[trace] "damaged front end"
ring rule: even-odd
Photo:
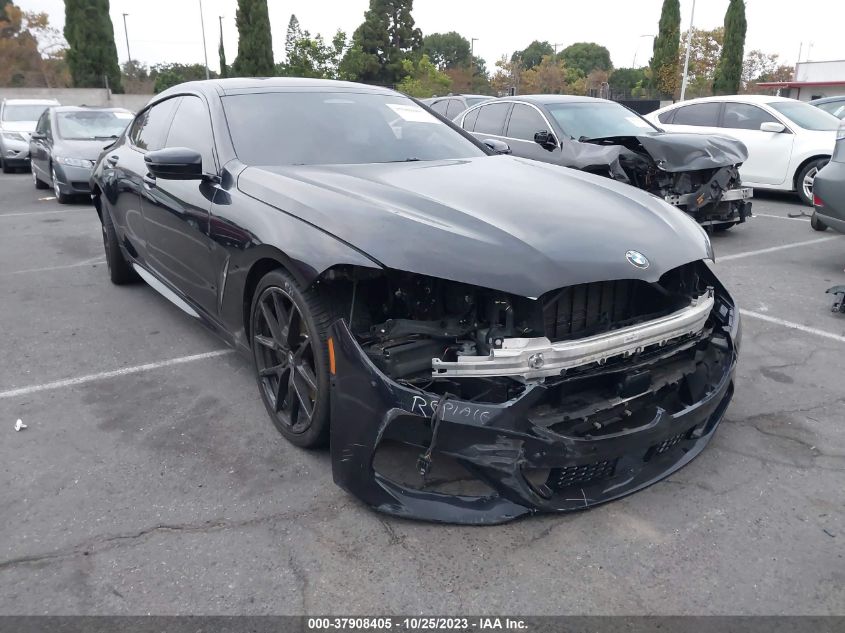
[[[528,514],[582,509],[629,494],[662,479],[692,460],[710,440],[731,398],[740,333],[739,315],[730,297],[706,265],[699,260],[665,272],[656,283],[626,279],[581,284],[552,291],[533,299],[416,274],[344,268],[332,269],[320,282],[338,302],[334,313],[343,315],[330,328],[331,406],[331,452],[335,482],[377,510],[401,516],[449,523],[496,524]]]
[[[662,134],[591,139],[588,143],[608,149],[608,167],[611,177],[649,192],[686,212],[702,226],[726,228],[744,222],[751,216],[753,189],[742,185],[738,167],[747,159],[747,149],[737,140],[719,136],[692,134],[666,133]]]

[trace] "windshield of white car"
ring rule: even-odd
[[[482,149],[409,99],[399,95],[345,92],[277,92],[225,96],[222,100],[236,153],[245,164],[270,166],[281,165],[359,164],[470,158],[487,155]]]
[[[56,115],[58,126],[58,133],[60,138],[68,140],[92,140],[114,138],[119,137],[132,119],[132,115],[127,112],[81,110],[79,111],[61,112]]]
[[[576,140],[587,140],[621,136],[632,136],[654,134],[659,131],[643,118],[619,104],[595,100],[588,102],[562,103],[547,104],[548,109],[566,134]]]
[[[838,127],[840,122],[836,117],[829,113],[819,109],[804,102],[796,101],[777,101],[768,103],[769,106],[802,128],[814,131],[835,131]]]
[[[38,120],[42,114],[49,106],[41,104],[7,104],[3,109],[2,117],[3,121],[10,122],[34,122]]]

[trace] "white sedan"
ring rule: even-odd
[[[680,102],[648,114],[646,118],[659,127],[670,131],[728,135],[740,140],[748,147],[749,157],[740,170],[744,185],[762,189],[796,191],[805,204],[813,205],[812,185],[816,174],[829,160],[834,147],[839,120],[832,115],[806,103],[787,98],[759,95],[735,95],[703,98]]]

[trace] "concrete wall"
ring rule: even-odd
[[[140,110],[154,95],[111,94],[105,89],[86,89],[16,88],[6,88],[0,87],[0,99],[9,98],[56,99],[63,105],[80,105],[122,107],[134,112]]]
[[[799,62],[796,67],[795,77],[794,81],[803,82],[838,82],[845,81],[845,60],[833,60],[834,61]]]

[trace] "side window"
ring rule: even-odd
[[[131,143],[139,149],[148,151],[160,149],[164,146],[165,139],[168,132],[175,108],[180,99],[179,97],[169,99],[143,111],[138,115],[133,123],[129,136]]]
[[[759,130],[762,123],[771,122],[777,123],[778,121],[772,116],[760,108],[754,105],[739,103],[726,103],[723,118],[723,127],[735,129],[755,130]]]
[[[439,114],[446,116],[446,112],[448,105],[448,100],[442,100],[435,103],[430,106],[432,110],[433,110]]]
[[[533,141],[535,133],[539,131],[544,130],[551,132],[540,114],[533,107],[522,104],[515,104],[508,123],[508,130],[506,136],[517,139]]]
[[[48,113],[45,111],[41,116],[38,121],[36,128],[36,132],[40,134],[45,134],[46,136],[47,130],[47,125]]]
[[[203,158],[203,168],[205,172],[217,172],[213,156],[213,136],[208,109],[201,98],[194,96],[186,96],[181,99],[169,130],[165,147],[184,147],[200,152]]]
[[[678,125],[701,126],[708,126],[713,127],[717,126],[718,115],[721,106],[721,102],[708,102],[679,107],[673,120],[673,124]]]
[[[449,102],[446,113],[446,118],[452,119],[466,109],[464,102],[459,99],[450,99]]]
[[[480,112],[481,108],[476,108],[467,114],[463,122],[463,128],[467,131],[472,132],[473,131]]]
[[[673,109],[662,113],[658,116],[658,120],[662,123],[667,124],[671,124],[678,109]]]
[[[481,109],[474,127],[474,133],[498,135],[502,136],[506,117],[511,105],[510,103],[495,103],[490,105],[485,105]]]

